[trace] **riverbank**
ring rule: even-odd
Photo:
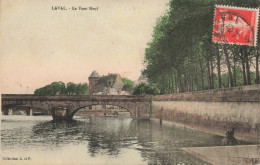
[[[181,128],[185,128],[192,129],[192,130],[199,131],[212,134],[216,135],[221,136],[224,138],[226,136],[224,131],[222,132],[221,132],[217,130],[206,129],[205,127],[195,127],[195,128],[191,126],[180,123],[178,123],[170,121],[162,120],[162,125],[168,126],[172,126]],[[259,142],[257,141],[253,141],[245,140],[246,139],[239,137],[241,136],[236,136],[237,134],[235,131],[235,135],[236,139],[243,141],[246,141],[251,144],[258,144],[258,143],[260,144],[260,140],[259,138]],[[160,119],[153,118],[149,119],[154,122],[160,123]]]
[[[190,154],[207,162],[211,164],[218,165],[260,165],[260,145],[240,145],[236,146],[224,146],[204,147],[192,147],[182,148],[182,149]]]
[[[215,132],[211,130],[208,129],[208,130],[204,128],[199,129],[198,127],[195,128],[191,126],[185,125],[181,123],[179,123],[168,121],[162,120],[162,125],[165,126],[171,126],[181,128],[187,129],[191,129],[195,131],[199,131],[215,135],[222,136],[224,139],[225,135],[226,137],[225,132],[221,133],[219,131],[215,131]],[[235,131],[235,136],[238,140],[247,142],[249,144],[257,144],[257,142],[245,141],[246,140],[238,136],[236,136],[236,132]],[[155,118],[151,118],[150,120],[157,123],[160,123],[160,120]]]

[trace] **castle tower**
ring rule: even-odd
[[[98,73],[94,70],[89,77],[89,89],[88,93],[91,95],[94,95],[92,94],[97,92],[96,89],[96,84],[99,79],[100,75],[99,77]]]

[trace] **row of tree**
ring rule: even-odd
[[[88,94],[88,84],[86,83],[82,83],[76,84],[72,82],[70,82],[66,84],[60,81],[58,82],[54,82],[43,87],[35,90],[34,93],[36,95],[51,95],[66,94],[70,95],[75,94]]]
[[[145,57],[144,61],[146,68],[143,72],[148,78],[150,83],[156,83],[162,93],[184,92],[217,88],[229,87],[259,83],[259,68],[258,64],[260,43],[255,47],[237,45],[219,44],[212,42],[212,32],[213,26],[215,5],[218,4],[233,6],[256,8],[260,5],[258,0],[205,0],[170,0],[169,8],[165,14],[158,19],[152,35],[152,41],[148,43],[145,52]]]
[[[53,95],[66,94],[70,95],[77,94],[88,94],[88,84],[86,83],[81,83],[77,84],[70,82],[66,84],[60,81],[58,82],[54,82],[43,87],[35,90],[34,93],[36,95]],[[122,78],[123,84],[124,82],[123,90],[127,91],[130,93],[134,95],[141,95],[145,94],[152,95],[156,95],[160,94],[160,91],[155,84],[146,84],[142,83],[134,87],[134,82],[131,80],[126,78]]]

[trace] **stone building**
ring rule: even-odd
[[[106,76],[102,76],[100,77],[98,73],[95,71],[93,71],[89,77],[89,94],[91,95],[95,94],[100,95],[98,94],[111,95],[117,95],[122,93],[122,89],[124,85],[124,84],[120,75],[118,74],[109,74]]]

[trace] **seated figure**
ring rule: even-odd
[[[226,136],[222,141],[222,145],[226,146],[231,145],[237,145],[238,143],[235,137],[234,136],[234,128],[227,130],[226,135]]]

